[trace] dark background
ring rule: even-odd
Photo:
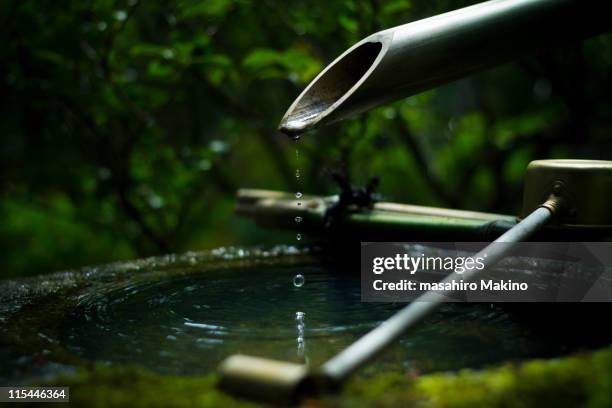
[[[240,186],[324,194],[336,192],[328,174],[330,169],[343,171],[356,183],[364,183],[372,175],[381,176],[381,192],[386,200],[516,214],[520,207],[522,175],[528,161],[538,158],[610,158],[612,35],[564,45],[375,110],[358,118],[306,135],[299,143],[302,180],[295,184],[295,144],[274,129],[291,102],[318,71],[356,41],[372,32],[474,3],[450,0],[369,0],[315,1],[181,0],[117,1],[7,0],[0,3],[0,96],[0,277],[35,274],[96,263],[224,245],[246,245],[294,241],[292,235],[258,229],[252,223],[232,216],[234,193]]]

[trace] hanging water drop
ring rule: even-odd
[[[300,178],[300,173],[299,169],[297,169],[295,175],[297,180],[298,179]]]
[[[305,279],[303,275],[299,274],[297,274],[293,279],[293,285],[298,288],[303,286],[305,282]],[[296,315],[296,319],[298,319],[298,315],[300,313],[304,314],[302,312],[298,312]]]
[[[296,216],[294,220],[295,220],[296,223],[301,223],[302,221],[302,217],[300,216]]]
[[[297,235],[296,233],[296,238],[299,242],[302,238],[302,237],[300,233],[299,233]]]
[[[304,195],[300,192],[296,192],[295,195],[296,198],[299,199]]]

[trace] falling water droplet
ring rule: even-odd
[[[296,179],[299,179],[300,177],[300,172],[298,168],[296,171]]]
[[[296,236],[296,238],[299,242],[302,238],[302,237],[300,233],[299,232]]]
[[[296,223],[301,223],[302,221],[302,217],[300,216],[296,216],[294,220],[295,220]]]
[[[305,325],[304,321],[305,313],[298,311],[296,314],[295,319],[297,324],[296,329],[297,327],[297,354],[299,358],[303,358],[305,355],[305,340],[304,335]]]
[[[298,288],[303,286],[305,282],[305,279],[303,275],[299,274],[298,274],[294,277],[293,282],[294,287],[298,287]],[[298,318],[298,314],[301,313],[303,314],[302,312],[298,312],[296,315],[296,319]]]
[[[304,195],[300,192],[296,192],[295,195],[296,198],[298,199],[302,197]]]

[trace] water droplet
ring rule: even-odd
[[[300,206],[303,204],[301,202],[297,202],[297,205]]]
[[[296,238],[298,241],[301,240],[302,237],[301,234],[297,233],[299,234],[296,234]]]
[[[299,179],[300,177],[300,172],[298,168],[296,171],[296,179]]]
[[[297,329],[297,337],[296,339],[297,343],[297,354],[299,358],[305,357],[305,322],[304,324],[305,313],[298,311],[295,316],[295,319],[297,323],[296,327]],[[302,275],[297,275],[300,276]]]
[[[305,279],[303,275],[299,274],[294,277],[293,282],[294,287],[298,287],[298,288],[303,286],[305,282]],[[301,318],[303,318],[303,314],[302,312],[298,312],[296,314],[296,319],[300,318],[299,317],[299,314],[301,313]]]
[[[300,216],[296,216],[294,220],[295,220],[296,223],[301,223],[302,221],[302,217]]]
[[[303,194],[301,192],[297,192],[296,191],[295,196],[297,199],[301,198]]]

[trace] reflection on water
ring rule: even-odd
[[[101,362],[139,364],[161,373],[184,374],[201,374],[213,371],[222,359],[234,353],[239,353],[297,362],[307,361],[312,365],[319,365],[399,309],[403,304],[369,304],[360,302],[360,280],[358,275],[335,269],[311,266],[299,268],[284,266],[211,271],[185,278],[144,283],[133,281],[116,284],[82,297],[74,314],[66,317],[61,331],[64,337],[60,340],[74,352],[85,358]],[[423,372],[481,366],[507,360],[563,352],[563,344],[536,339],[513,321],[503,309],[486,305],[448,304],[416,329],[403,337],[401,341],[369,367],[366,373],[387,369]],[[293,285],[296,269],[309,279],[300,288]],[[296,326],[298,333],[296,354]]]

